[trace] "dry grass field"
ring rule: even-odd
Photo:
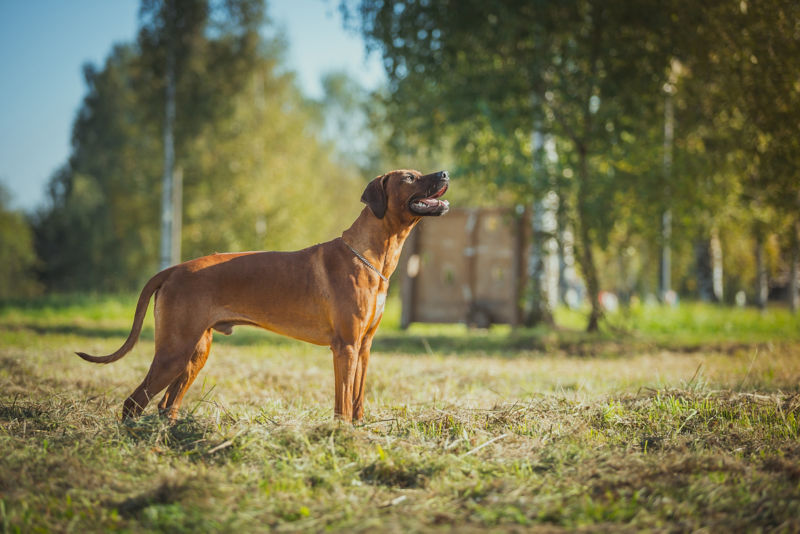
[[[460,325],[414,325],[407,333],[397,329],[397,302],[393,302],[376,340],[369,370],[365,422],[354,426],[332,420],[333,374],[330,351],[242,327],[230,338],[217,334],[208,363],[189,393],[177,425],[166,424],[152,406],[133,424],[119,422],[122,401],[144,376],[152,358],[152,319],[133,353],[115,364],[100,366],[81,361],[72,351],[106,353],[118,347],[127,335],[135,299],[85,296],[52,298],[0,307],[0,523],[3,532],[93,532],[432,531],[709,531],[800,532],[800,320],[779,309],[765,313],[688,304],[676,310],[644,309],[614,318],[605,332],[591,337],[577,331],[577,317],[562,311],[560,330],[470,331]]]

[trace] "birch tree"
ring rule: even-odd
[[[479,1],[414,3],[388,0],[345,1],[344,8],[357,17],[370,46],[382,51],[393,97],[398,101],[394,121],[400,131],[411,128],[435,135],[447,128],[458,129],[459,145],[469,159],[479,146],[485,150],[474,158],[485,161],[483,176],[508,188],[527,182],[530,192],[537,188],[531,181],[532,150],[528,140],[535,123],[541,124],[542,132],[562,140],[563,152],[557,191],[575,231],[575,250],[591,303],[587,330],[597,330],[602,312],[598,299],[600,283],[595,250],[615,218],[609,195],[615,178],[612,152],[623,152],[638,141],[641,132],[652,118],[671,56],[669,10],[648,2],[605,2],[590,0],[532,3],[519,0],[488,3]],[[481,135],[489,130],[496,145],[490,148]],[[510,172],[502,173],[489,172],[491,161]]]

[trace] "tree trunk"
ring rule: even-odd
[[[789,306],[792,313],[797,313],[800,308],[800,219],[793,224],[792,232],[790,266],[789,295]]]
[[[559,221],[559,237],[557,240],[559,247],[559,299],[573,309],[578,307],[583,296],[583,285],[577,272],[576,265],[574,241],[574,233],[571,227],[567,222],[563,216]],[[562,209],[560,213],[565,212]]]
[[[710,248],[712,280],[712,286],[714,302],[722,302],[724,296],[723,289],[723,253],[718,231],[715,227],[711,231]]]
[[[671,210],[667,209],[662,213],[661,242],[660,268],[659,273],[659,297],[663,302],[667,302],[667,296],[671,289],[671,235],[672,219]]]
[[[173,2],[169,2],[167,7],[169,20],[166,68],[165,115],[163,138],[164,146],[164,162],[162,186],[161,227],[160,254],[160,270],[165,269],[175,263],[173,256],[174,250],[172,243],[173,235],[173,214],[174,210],[173,187],[174,145],[173,130],[175,118],[175,88],[176,84],[174,34],[176,30],[175,23],[175,10]]]
[[[699,238],[695,243],[695,264],[698,287],[698,295],[701,301],[719,303],[723,298],[722,289],[722,251],[716,229],[711,229],[709,238]]]
[[[710,241],[704,236],[697,239],[694,244],[695,260],[695,266],[698,296],[701,301],[706,302],[714,302],[713,278],[711,259]]]
[[[587,324],[587,332],[596,332],[599,328],[599,322],[603,315],[599,300],[599,283],[597,270],[591,246],[591,240],[587,226],[583,220],[579,222],[581,229],[580,248],[581,250],[579,255],[581,266],[587,286],[587,295],[591,304],[591,309]],[[580,219],[584,219],[584,216],[579,214]]]
[[[667,296],[671,291],[671,244],[672,222],[672,212],[668,204],[662,215],[662,233],[660,275],[660,298],[666,303]],[[664,138],[663,167],[664,183],[666,184],[665,195],[669,204],[672,162],[674,126],[673,96],[672,98],[673,85],[669,85],[665,96],[664,119]]]
[[[176,165],[173,175],[172,200],[171,243],[171,264],[177,264],[181,262],[182,213],[183,197],[183,174],[182,167]]]
[[[557,230],[557,222],[556,213],[558,202],[558,196],[550,190],[542,200],[537,201],[534,207],[532,224],[533,228],[533,234],[529,264],[529,275],[532,289],[530,310],[526,323],[529,327],[541,323],[549,325],[554,325],[553,310],[557,304],[558,290],[558,278],[559,274],[557,253],[558,247],[555,237]]]
[[[760,310],[766,309],[768,294],[768,278],[765,255],[764,236],[762,229],[756,229],[756,237],[755,252],[756,258],[756,303]]]
[[[554,325],[553,310],[557,304],[558,290],[558,266],[556,233],[557,225],[558,197],[553,191],[549,191],[536,201],[533,207],[532,227],[533,233],[528,265],[530,283],[528,295],[528,312],[525,319],[526,326],[534,326],[538,324]],[[548,182],[544,163],[545,151],[545,137],[537,127],[532,134],[532,161],[534,182],[544,185]]]
[[[592,239],[589,227],[589,208],[586,188],[589,180],[587,158],[585,148],[579,148],[579,175],[577,195],[576,226],[577,226],[576,245],[578,253],[578,258],[587,288],[587,295],[590,301],[591,309],[587,325],[587,332],[596,332],[599,328],[599,322],[603,315],[599,300],[599,281],[597,269],[592,249]]]

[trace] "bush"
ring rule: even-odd
[[[31,228],[23,214],[10,209],[10,195],[2,184],[0,184],[0,259],[0,300],[22,297],[28,297],[40,292],[41,288],[37,280],[35,270],[38,262],[34,248]]]

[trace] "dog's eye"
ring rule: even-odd
[[[404,182],[408,183],[412,183],[414,180],[414,179],[413,175],[407,174],[404,177]]]

